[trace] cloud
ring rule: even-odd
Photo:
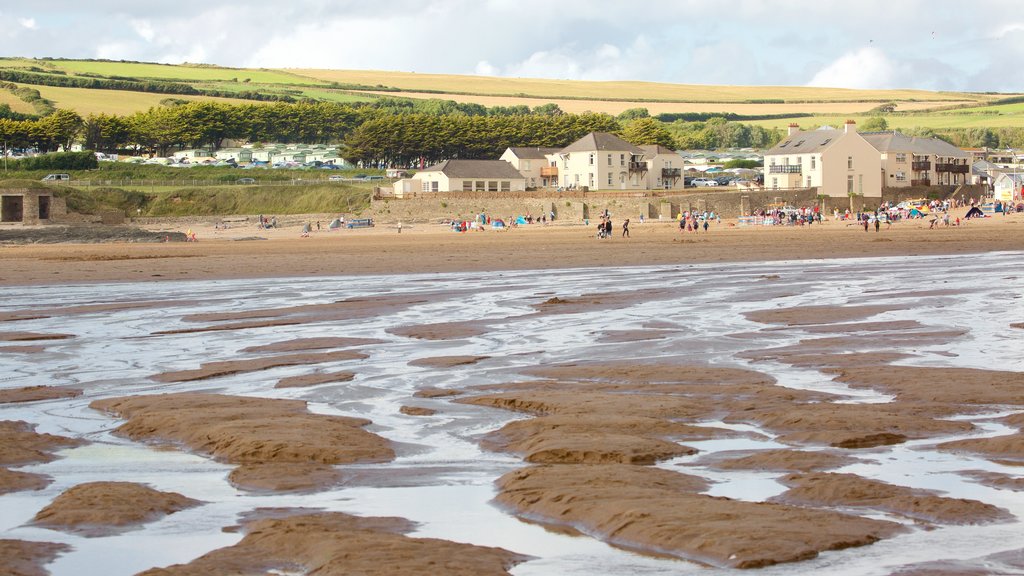
[[[857,89],[888,89],[896,87],[897,80],[900,76],[899,65],[890,59],[882,50],[875,48],[862,48],[855,51],[846,53],[836,60],[819,71],[815,75],[807,85],[814,87],[846,88]]]
[[[155,37],[155,32],[152,25],[149,21],[133,19],[131,22],[131,26],[136,34],[148,42],[152,42]]]
[[[17,20],[18,24],[25,28],[29,30],[37,30],[37,24],[35,18],[18,18]]]

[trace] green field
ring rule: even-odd
[[[885,119],[890,129],[927,128],[937,129],[946,128],[983,128],[1024,127],[1024,103],[967,108],[957,110],[922,113],[886,115]],[[771,128],[785,128],[792,121],[804,128],[825,125],[841,126],[847,119],[853,119],[861,123],[868,119],[868,115],[818,115],[809,117],[752,121],[748,123]]]
[[[316,84],[322,82],[315,79],[298,76],[287,71],[256,69],[243,69],[190,65],[172,65],[124,62],[61,60],[0,59],[0,67],[26,68],[30,66],[77,75],[84,74],[179,81],[237,81],[241,83],[247,80],[253,83],[288,85],[289,84]]]
[[[30,87],[37,89],[43,98],[51,100],[58,109],[70,109],[83,116],[101,113],[123,115],[129,115],[135,112],[147,110],[160,105],[160,101],[169,98],[193,101],[210,101],[234,104],[255,104],[250,100],[184,95],[174,95],[116,90],[71,88],[34,85]]]

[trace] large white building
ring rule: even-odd
[[[394,192],[397,197],[407,197],[418,193],[457,192],[476,192],[507,193],[524,191],[526,187],[526,178],[508,162],[501,160],[466,160],[457,159],[445,161],[423,169],[410,178],[400,180],[394,183]]]
[[[820,194],[832,197],[845,197],[854,195],[868,197],[882,197],[882,165],[879,153],[864,137],[857,133],[854,121],[848,121],[843,131],[827,127],[812,131],[800,131],[796,125],[790,125],[788,135],[777,145],[767,152],[764,157],[765,189],[805,188],[817,187]]]

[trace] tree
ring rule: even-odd
[[[629,142],[636,145],[659,145],[674,149],[677,146],[675,140],[661,122],[652,118],[641,118],[628,123],[622,133],[622,137]]]
[[[565,114],[556,103],[549,103],[544,105],[539,105],[533,108],[533,113],[541,115],[548,115],[552,116]]]
[[[864,132],[873,132],[884,131],[888,129],[888,124],[885,118],[878,116],[874,116],[865,121],[861,126],[859,131]]]
[[[651,117],[647,108],[640,107],[638,108],[634,108],[626,109],[617,116],[618,121],[627,121]]]

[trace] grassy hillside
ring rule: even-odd
[[[0,104],[7,104],[14,112],[26,114],[35,114],[35,109],[31,104],[24,101],[8,90],[0,89]]]
[[[664,101],[669,102],[753,102],[767,100],[793,102],[813,102],[966,101],[982,101],[988,97],[975,94],[932,92],[916,90],[863,90],[799,87],[690,85],[628,81],[605,82],[511,78],[459,75],[423,74],[398,72],[295,69],[296,74],[325,81],[373,86],[386,86],[408,91],[550,98],[578,98],[598,100]]]
[[[205,65],[170,65],[129,62],[0,58],[0,70],[20,71],[23,79],[59,108],[71,109],[85,116],[92,113],[129,114],[155,106],[167,97],[251,104],[257,96],[345,103],[368,101],[384,96],[407,98],[437,98],[490,106],[539,106],[553,102],[567,112],[604,112],[616,115],[630,108],[647,108],[651,115],[678,113],[733,114],[743,117],[777,117],[756,122],[762,126],[783,127],[795,120],[802,125],[837,124],[848,118],[863,119],[882,103],[893,103],[898,114],[888,117],[890,127],[956,128],[1022,126],[1024,104],[985,106],[1006,95],[899,90],[861,90],[797,87],[687,85],[631,81],[599,82],[372,71],[239,69]],[[99,81],[117,90],[45,85],[63,79]],[[7,92],[0,91],[0,103],[8,103],[14,111],[31,113],[33,108]],[[167,86],[218,93],[222,97],[166,94]],[[124,79],[158,84],[148,88],[110,84]]]

